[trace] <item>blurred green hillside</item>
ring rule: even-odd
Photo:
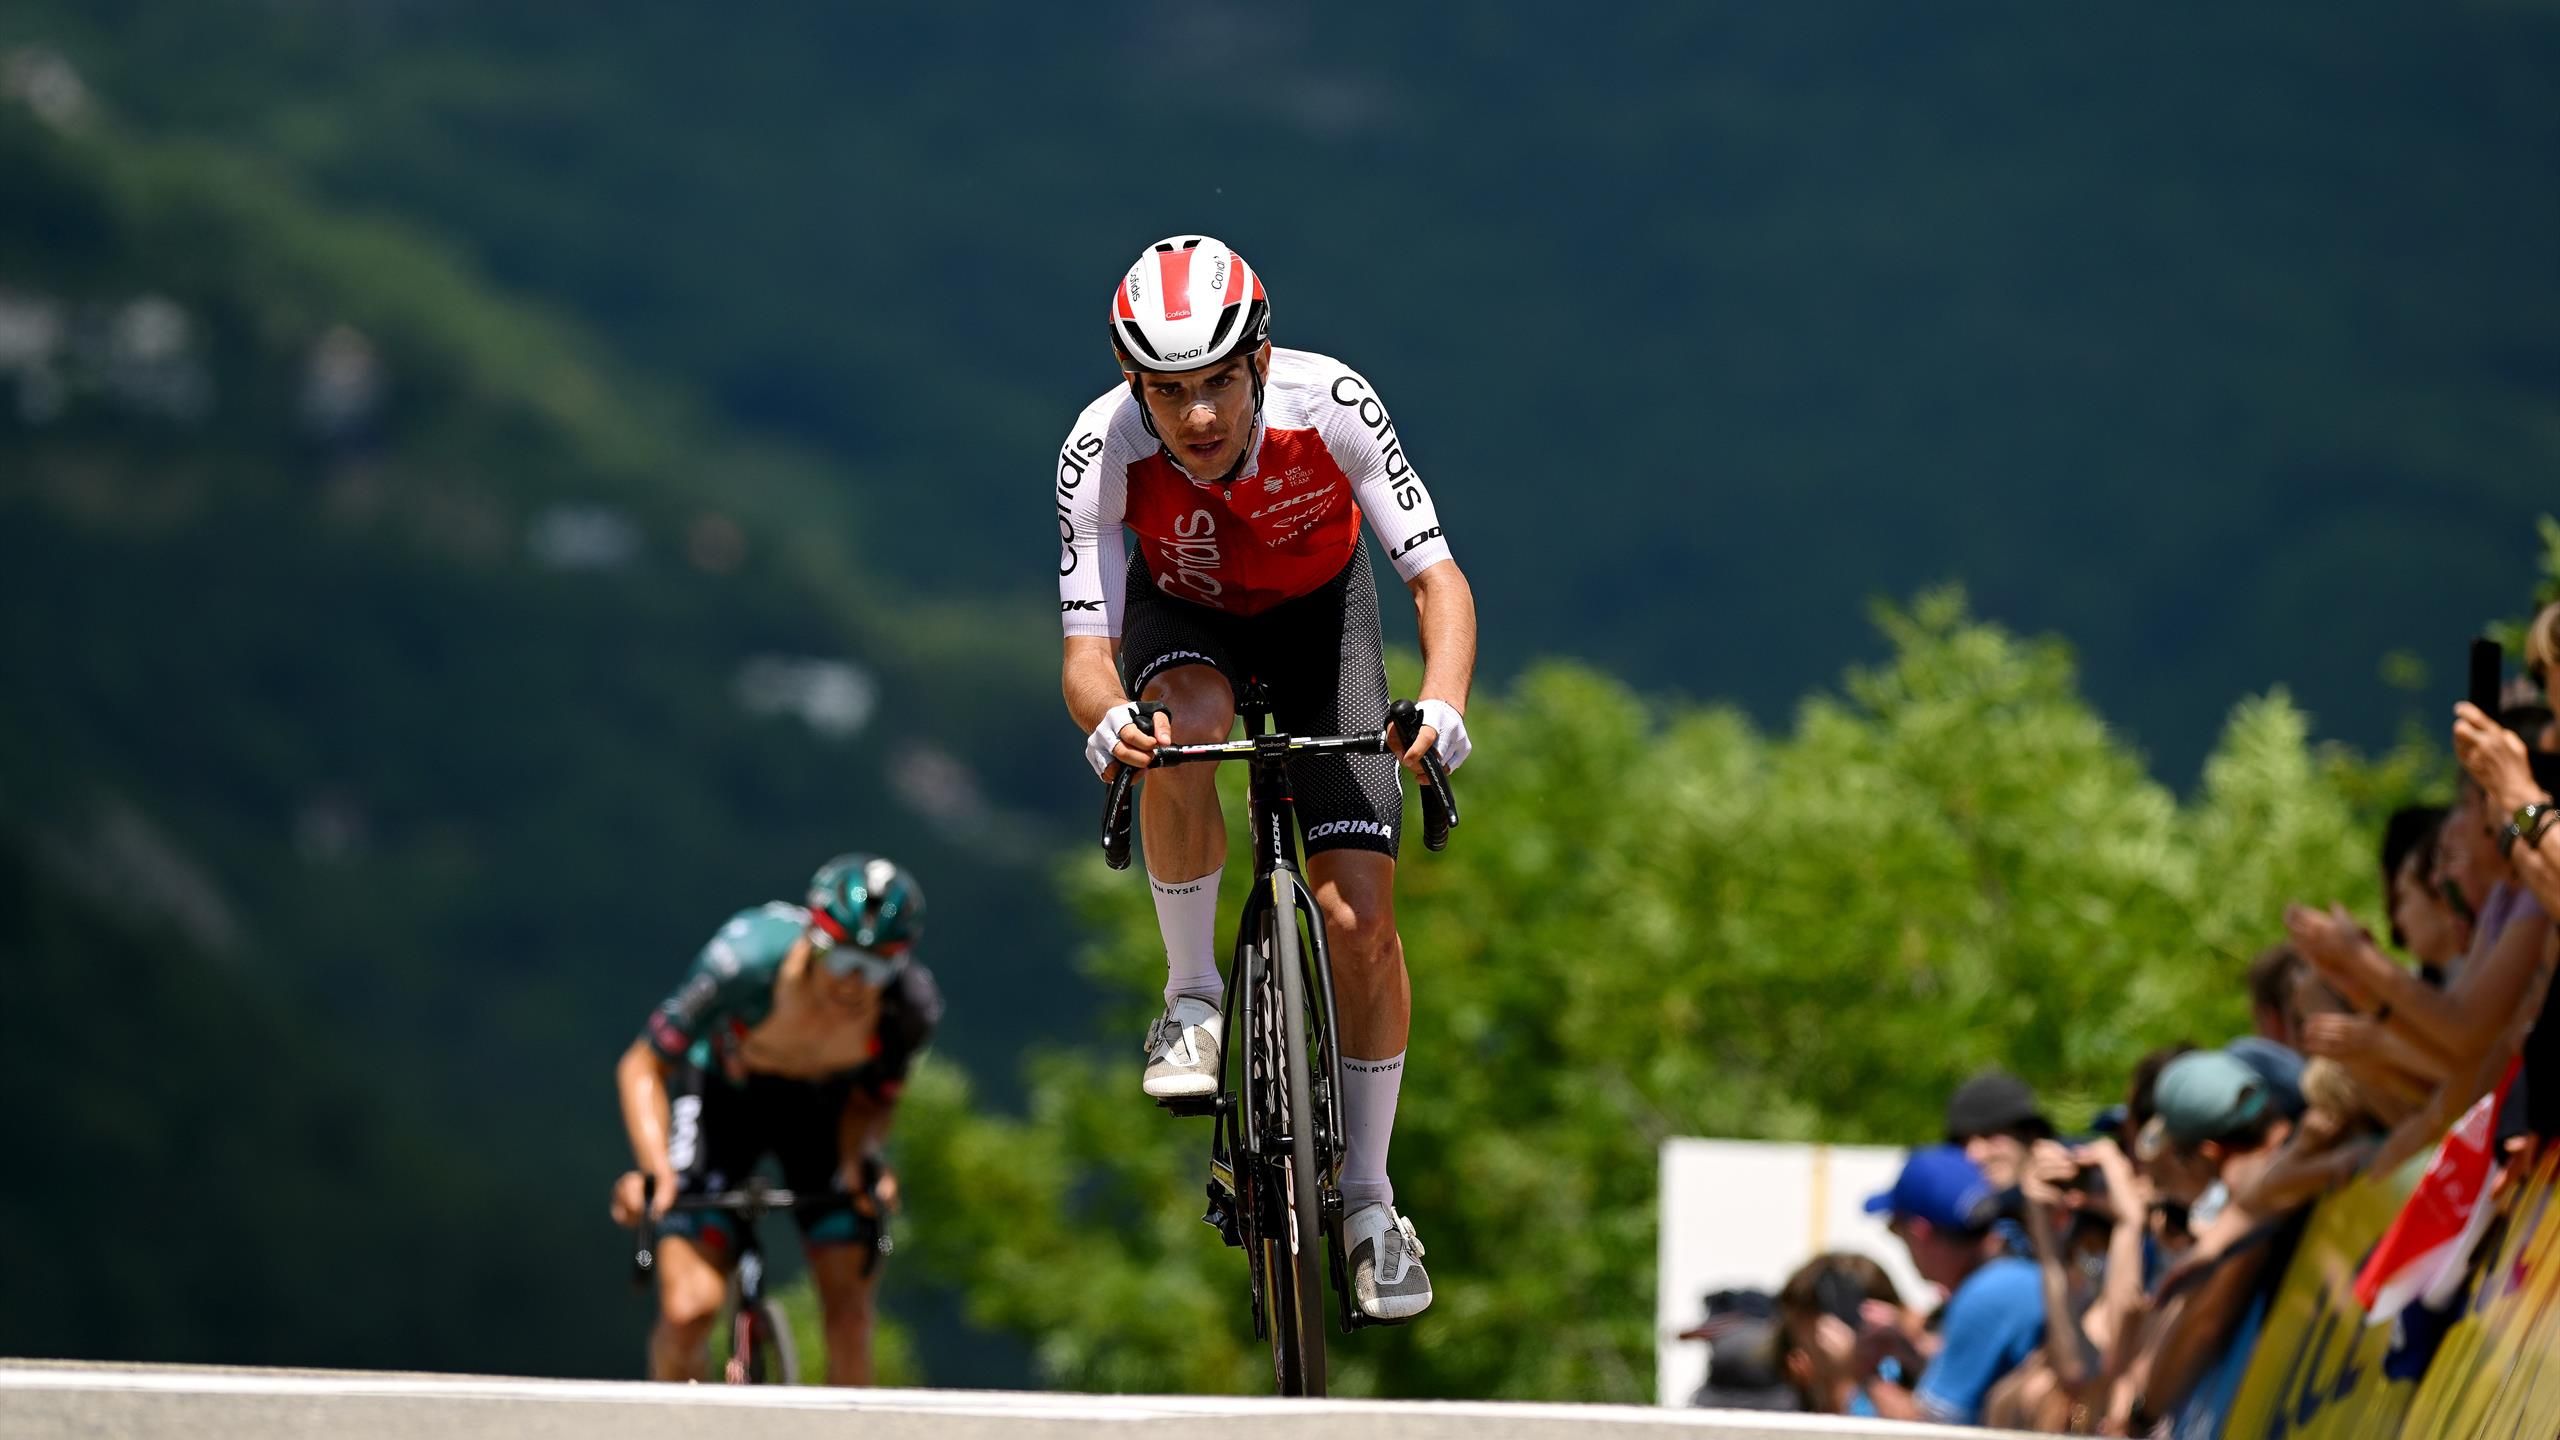
[[[1343,354],[1376,378],[1433,484],[1485,610],[1487,689],[1530,714],[1558,693],[1665,696],[1694,790],[1797,753],[1760,740],[1851,659],[1886,655],[1865,606],[1952,577],[2012,633],[2064,635],[2085,664],[2074,753],[2166,827],[2240,695],[2288,690],[2247,732],[2276,771],[2325,736],[2381,748],[2450,681],[2461,636],[2516,607],[2560,455],[2560,6],[2350,4],[2167,21],[2023,8],[1676,6],[1412,13],[1197,6],[531,7],[484,0],[11,0],[0,20],[0,966],[35,999],[0,1018],[0,1093],[22,1098],[0,1224],[60,1241],[38,1265],[0,1266],[0,1351],[629,1374],[640,1330],[600,1201],[620,1154],[606,1067],[712,923],[849,845],[892,847],[928,877],[954,1060],[984,1101],[1011,1102],[1033,1041],[1091,1036],[1096,1001],[1065,959],[1101,930],[1113,999],[1153,960],[1137,890],[1067,913],[1055,858],[1087,840],[1093,797],[1055,703],[1044,466],[1068,418],[1112,379],[1097,335],[1102,287],[1145,239],[1215,229],[1272,275],[1283,342]],[[1049,1216],[952,1253],[1001,1210],[972,1192],[1016,1134],[954,1115],[950,1073],[928,1090],[950,1143],[917,1159],[947,1214],[915,1250],[990,1322],[1052,1348],[1075,1297],[988,1299]],[[1866,1087],[1789,1089],[1769,1133],[1893,1134],[1955,1058],[1873,1053]],[[1650,728],[1572,771],[1487,755],[1469,775],[1518,815],[1630,758]],[[1558,830],[1467,861],[1440,904],[1599,845],[1557,810]],[[1717,845],[1767,843],[1725,804],[1670,838],[1706,884]],[[928,1327],[921,1362],[937,1381],[1032,1376]],[[1604,1316],[1549,1389],[1605,1388],[1627,1338]],[[1706,1006],[1663,1031],[1720,1056],[1765,997]],[[2131,1035],[2019,1059],[2043,1080],[2086,1084]],[[1078,1051],[1027,1097],[1054,1116],[1100,1100]],[[1042,1354],[1046,1375],[1087,1384],[1134,1373],[1127,1350]],[[1819,813],[1823,773],[1807,759],[1769,797],[1774,817]],[[2299,803],[2363,823],[2400,772]],[[1446,1154],[1466,1116],[1419,1101],[1420,1155]],[[1088,1146],[999,1195],[1066,1195]],[[1469,1350],[1410,1383],[1478,1386],[1486,1352]],[[1641,1250],[1621,1207],[1590,1274]],[[2436,675],[2393,690],[2376,662],[2402,650]],[[1697,916],[1667,902],[1640,918],[1655,946]],[[1581,875],[1560,924],[1618,891]],[[1981,941],[1976,978],[2032,956]],[[1152,1197],[1157,1135],[1123,1178]],[[1469,940],[1420,899],[1436,950]],[[1727,1095],[1696,1123],[1751,1123]],[[2044,1009],[2112,995],[2057,985]]]
[[[2445,641],[2507,606],[2509,543],[2555,486],[2560,378],[2560,8],[2540,0],[2413,6],[2381,0],[2176,17],[1999,5],[1923,13],[1899,4],[1381,10],[1376,7],[876,5],[820,12],[774,0],[616,12],[467,0],[166,6],[135,0],[19,0],[0,36],[42,34],[142,127],[218,137],[262,155],[333,203],[430,230],[503,288],[565,310],[728,422],[807,443],[875,508],[856,553],[938,592],[997,597],[1042,639],[1038,463],[1109,374],[1096,320],[1108,281],[1147,238],[1196,227],[1236,240],[1272,279],[1281,342],[1345,355],[1380,383],[1478,584],[1497,673],[1549,653],[1589,656],[1651,688],[1737,699],[1766,719],[1871,644],[1865,600],[1958,578],[1991,618],[2073,637],[2101,706],[2174,780],[2190,779],[2231,696],[2285,683],[2327,734],[2378,745],[2399,718],[2375,658],[2406,648],[2453,674]]]
[[[15,107],[0,111],[0,326],[12,412],[0,439],[0,581],[8,721],[0,730],[0,834],[34,923],[8,947],[41,1000],[12,1014],[13,1096],[59,1096],[18,1153],[66,1160],[20,1174],[108,1183],[164,1223],[129,1228],[56,1188],[0,1196],[23,1230],[121,1244],[120,1274],[216,1242],[238,1261],[161,1273],[166,1325],[102,1310],[144,1286],[69,1298],[70,1332],[36,1289],[12,1297],[0,1350],[619,1372],[635,1353],[600,1187],[620,1163],[608,1066],[708,932],[737,905],[790,894],[825,854],[859,845],[893,850],[933,878],[935,941],[962,1014],[946,1049],[993,1063],[1078,999],[1044,865],[1055,838],[1024,800],[1074,783],[1020,743],[1050,705],[1045,653],[1012,650],[964,604],[915,599],[853,558],[865,507],[805,459],[718,440],[671,394],[614,366],[574,325],[498,295],[426,236],[316,205],[257,159],[215,144],[142,139],[104,120],[58,131]],[[287,1299],[298,1283],[385,1265],[359,1293],[419,1297],[363,1324]],[[517,1293],[523,1246],[593,1278]],[[176,1091],[222,1107],[213,1132],[155,1098]],[[101,1125],[122,1139],[108,1168],[91,1161]],[[323,1227],[262,1221],[340,1207]],[[494,1302],[528,1323],[491,1326]]]

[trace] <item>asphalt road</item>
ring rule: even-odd
[[[380,1437],[389,1440],[695,1440],[724,1435],[765,1440],[842,1440],[858,1431],[864,1440],[1087,1440],[1155,1431],[1159,1440],[1187,1440],[1209,1431],[1224,1440],[1339,1440],[1347,1433],[1392,1440],[1804,1440],[1808,1437],[1917,1437],[1983,1433],[1806,1416],[1589,1406],[1091,1396],[944,1391],[847,1391],[811,1387],[770,1389],[373,1373],[122,1366],[0,1359],[0,1435],[15,1440],[265,1440],[269,1437]]]

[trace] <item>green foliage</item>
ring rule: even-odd
[[[1978,1066],[2004,1064],[2040,1086],[2067,1120],[2115,1097],[2142,1050],[2181,1035],[2210,1041],[2246,1027],[2241,971],[2290,898],[2372,904],[2371,837],[2391,784],[2345,785],[2352,760],[2312,749],[2302,715],[2277,694],[2235,708],[2196,796],[2181,803],[2080,699],[2065,648],[1971,620],[1959,595],[1944,590],[1879,614],[1893,657],[1804,704],[1790,733],[1762,734],[1731,708],[1657,704],[1580,665],[1544,665],[1470,712],[1479,759],[1462,777],[1467,822],[1446,854],[1407,856],[1398,891],[1417,1008],[1393,1159],[1400,1201],[1422,1227],[1441,1298],[1425,1321],[1344,1345],[1343,1390],[1413,1395],[1642,1400],[1649,1389],[1656,1146],[1677,1134],[1909,1144],[1932,1135],[1947,1091]],[[1137,1094],[1135,1049],[1040,1051],[1026,1117],[989,1115],[948,1069],[917,1088],[902,1134],[920,1257],[966,1290],[974,1319],[1030,1336],[1050,1379],[1078,1388],[1254,1389],[1263,1360],[1242,1323],[1242,1262],[1198,1223],[1204,1127],[1167,1121]],[[1110,938],[1092,956],[1126,1036],[1137,1036],[1162,975],[1151,915],[1131,880],[1086,862],[1071,877],[1086,912]]]

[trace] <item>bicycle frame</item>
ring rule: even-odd
[[[672,1210],[723,1212],[736,1219],[737,1253],[730,1267],[729,1288],[731,1292],[730,1352],[721,1365],[727,1383],[742,1383],[748,1379],[754,1346],[753,1331],[764,1297],[765,1267],[758,1222],[767,1215],[787,1213],[797,1208],[800,1199],[792,1190],[769,1185],[762,1178],[751,1178],[739,1189],[676,1199]],[[645,1284],[654,1275],[660,1223],[645,1217],[638,1223],[633,1268],[635,1280]],[[886,1243],[885,1221],[874,1245]],[[783,1335],[778,1341],[787,1347],[790,1337]]]
[[[1158,746],[1150,757],[1156,767],[1237,759],[1250,762],[1247,803],[1255,870],[1236,935],[1219,1090],[1204,1100],[1158,1102],[1176,1114],[1208,1114],[1214,1118],[1206,1222],[1248,1255],[1256,1335],[1272,1339],[1271,1286],[1261,1246],[1291,1219],[1291,1201],[1264,1192],[1281,1173],[1294,1137],[1268,1127],[1273,1115],[1286,1116],[1288,1106],[1268,1104],[1260,1088],[1277,1077],[1258,1076],[1249,1058],[1261,1043],[1262,1007],[1276,1002],[1287,977],[1270,976],[1258,937],[1297,925],[1304,1005],[1317,1053],[1306,1056],[1318,1214],[1340,1327],[1347,1332],[1374,1323],[1354,1306],[1339,1232],[1344,1210],[1338,1183],[1347,1145],[1340,1117],[1339,1043],[1329,947],[1321,917],[1302,872],[1287,761],[1296,753],[1401,754],[1397,736],[1418,734],[1418,708],[1405,701],[1391,707],[1389,726],[1369,735],[1311,739],[1272,733],[1269,699],[1259,684],[1247,684],[1237,697],[1245,738],[1213,744]],[[1425,752],[1422,791],[1426,848],[1443,849],[1458,816],[1438,756]],[[1114,869],[1127,867],[1134,774],[1125,770],[1113,780],[1103,814],[1105,859]],[[1224,1069],[1245,1054],[1234,1085]],[[1321,1354],[1311,1365],[1321,1394]],[[1153,707],[1142,707],[1137,724],[1146,725]]]

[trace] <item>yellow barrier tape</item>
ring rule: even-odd
[[[2471,1259],[2470,1286],[2430,1356],[2423,1352],[2427,1331],[2444,1321],[2412,1313],[2396,1324],[2369,1326],[2352,1290],[2355,1272],[2404,1202],[2422,1164],[2384,1181],[2363,1181],[2323,1201],[2312,1216],[2275,1294],[2221,1433],[2230,1440],[2462,1440],[2481,1435],[2560,1436],[2560,1144],[2548,1146],[2513,1168],[2495,1199],[2499,1214]]]

